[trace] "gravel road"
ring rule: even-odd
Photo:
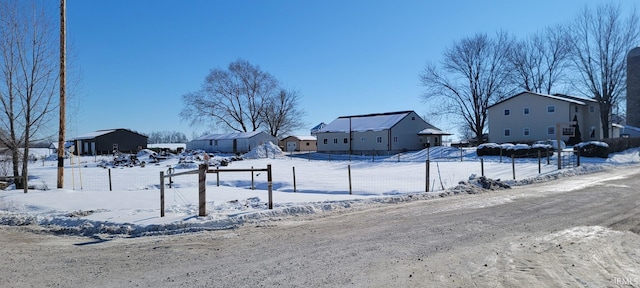
[[[180,235],[128,238],[54,236],[41,227],[0,227],[0,287],[7,287],[627,287],[640,287],[640,168],[631,166],[624,168],[499,191],[398,204],[388,204],[372,208],[282,219],[259,224],[248,224],[237,229]],[[576,186],[589,178],[589,185]]]

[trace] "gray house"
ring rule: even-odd
[[[488,119],[489,141],[497,143],[511,142],[512,143],[551,139],[556,139],[556,129],[560,123],[560,129],[570,127],[564,124],[577,119],[582,141],[600,140],[603,136],[598,103],[594,100],[585,98],[558,94],[554,95],[549,95],[525,91],[492,105],[488,109]],[[560,138],[566,142],[570,136],[566,135]]]
[[[219,152],[222,153],[246,153],[258,146],[270,142],[276,145],[278,142],[276,138],[263,131],[255,131],[253,132],[232,133],[224,134],[213,134],[200,137],[188,142],[186,145],[186,150],[203,150],[209,153]]]
[[[318,152],[331,152],[359,154],[389,154],[405,151],[420,150],[428,146],[442,146],[442,136],[451,135],[426,122],[413,111],[394,112],[362,115],[343,116],[336,119],[317,132],[317,146]]]
[[[127,129],[118,128],[114,129],[101,130],[77,136],[69,141],[74,142],[74,153],[78,155],[93,155],[110,154],[115,151],[129,153],[137,153],[139,150],[147,148],[147,143],[148,137],[137,132]]]

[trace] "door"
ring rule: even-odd
[[[290,141],[286,143],[286,150],[287,152],[291,152],[296,151],[296,147],[297,145],[295,141]]]

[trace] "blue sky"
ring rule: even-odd
[[[507,0],[491,1],[453,0],[443,1],[318,1],[290,0],[256,1],[172,0],[67,0],[67,37],[71,64],[81,75],[67,114],[70,125],[67,134],[71,137],[101,129],[128,128],[144,133],[159,131],[181,131],[191,140],[194,133],[222,133],[226,131],[211,131],[204,127],[191,127],[178,116],[183,106],[181,95],[199,89],[209,71],[215,68],[225,69],[229,63],[241,58],[274,75],[285,88],[298,90],[302,96],[301,108],[305,110],[307,127],[293,134],[307,135],[310,128],[321,122],[329,123],[339,116],[410,110],[424,116],[429,110],[429,103],[423,103],[418,75],[427,61],[440,62],[444,49],[456,41],[480,32],[492,34],[503,29],[519,37],[525,37],[548,26],[569,21],[586,5],[592,6],[609,1],[589,0],[560,1],[556,0],[522,1]],[[441,120],[432,124],[456,134],[457,128]],[[621,2],[623,9],[634,7],[632,0]]]

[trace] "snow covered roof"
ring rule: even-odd
[[[207,135],[194,139],[193,140],[193,141],[212,140],[222,140],[241,139],[250,138],[262,133],[266,133],[262,131],[253,131],[251,132],[239,132],[235,133],[219,134],[213,134]]]
[[[562,101],[576,104],[581,105],[587,105],[587,102],[596,102],[595,100],[576,96],[572,96],[561,94],[550,95],[546,94],[532,92],[528,91],[524,91],[513,96],[498,102],[488,107],[491,107],[509,100],[522,95],[527,94],[539,96],[548,98]]]
[[[289,137],[293,137],[300,141],[315,141],[317,140],[316,136],[307,135],[303,135],[301,136],[291,136]]]
[[[418,132],[418,135],[452,135],[452,134],[445,132],[442,131],[438,129],[432,128],[428,128]]]
[[[383,131],[391,128],[409,114],[414,111],[402,111],[400,112],[395,112],[375,114],[344,116],[338,118],[320,130],[319,132],[346,132]]]
[[[82,140],[91,139],[116,131],[116,129],[111,129],[109,130],[100,130],[84,134],[78,136],[72,139],[75,140]]]
[[[640,132],[640,128],[638,127],[636,127],[628,125],[624,125],[623,128],[626,129],[635,131]]]
[[[320,123],[312,128],[311,127],[311,131],[316,131],[321,129],[327,125],[326,123],[322,122]]]

